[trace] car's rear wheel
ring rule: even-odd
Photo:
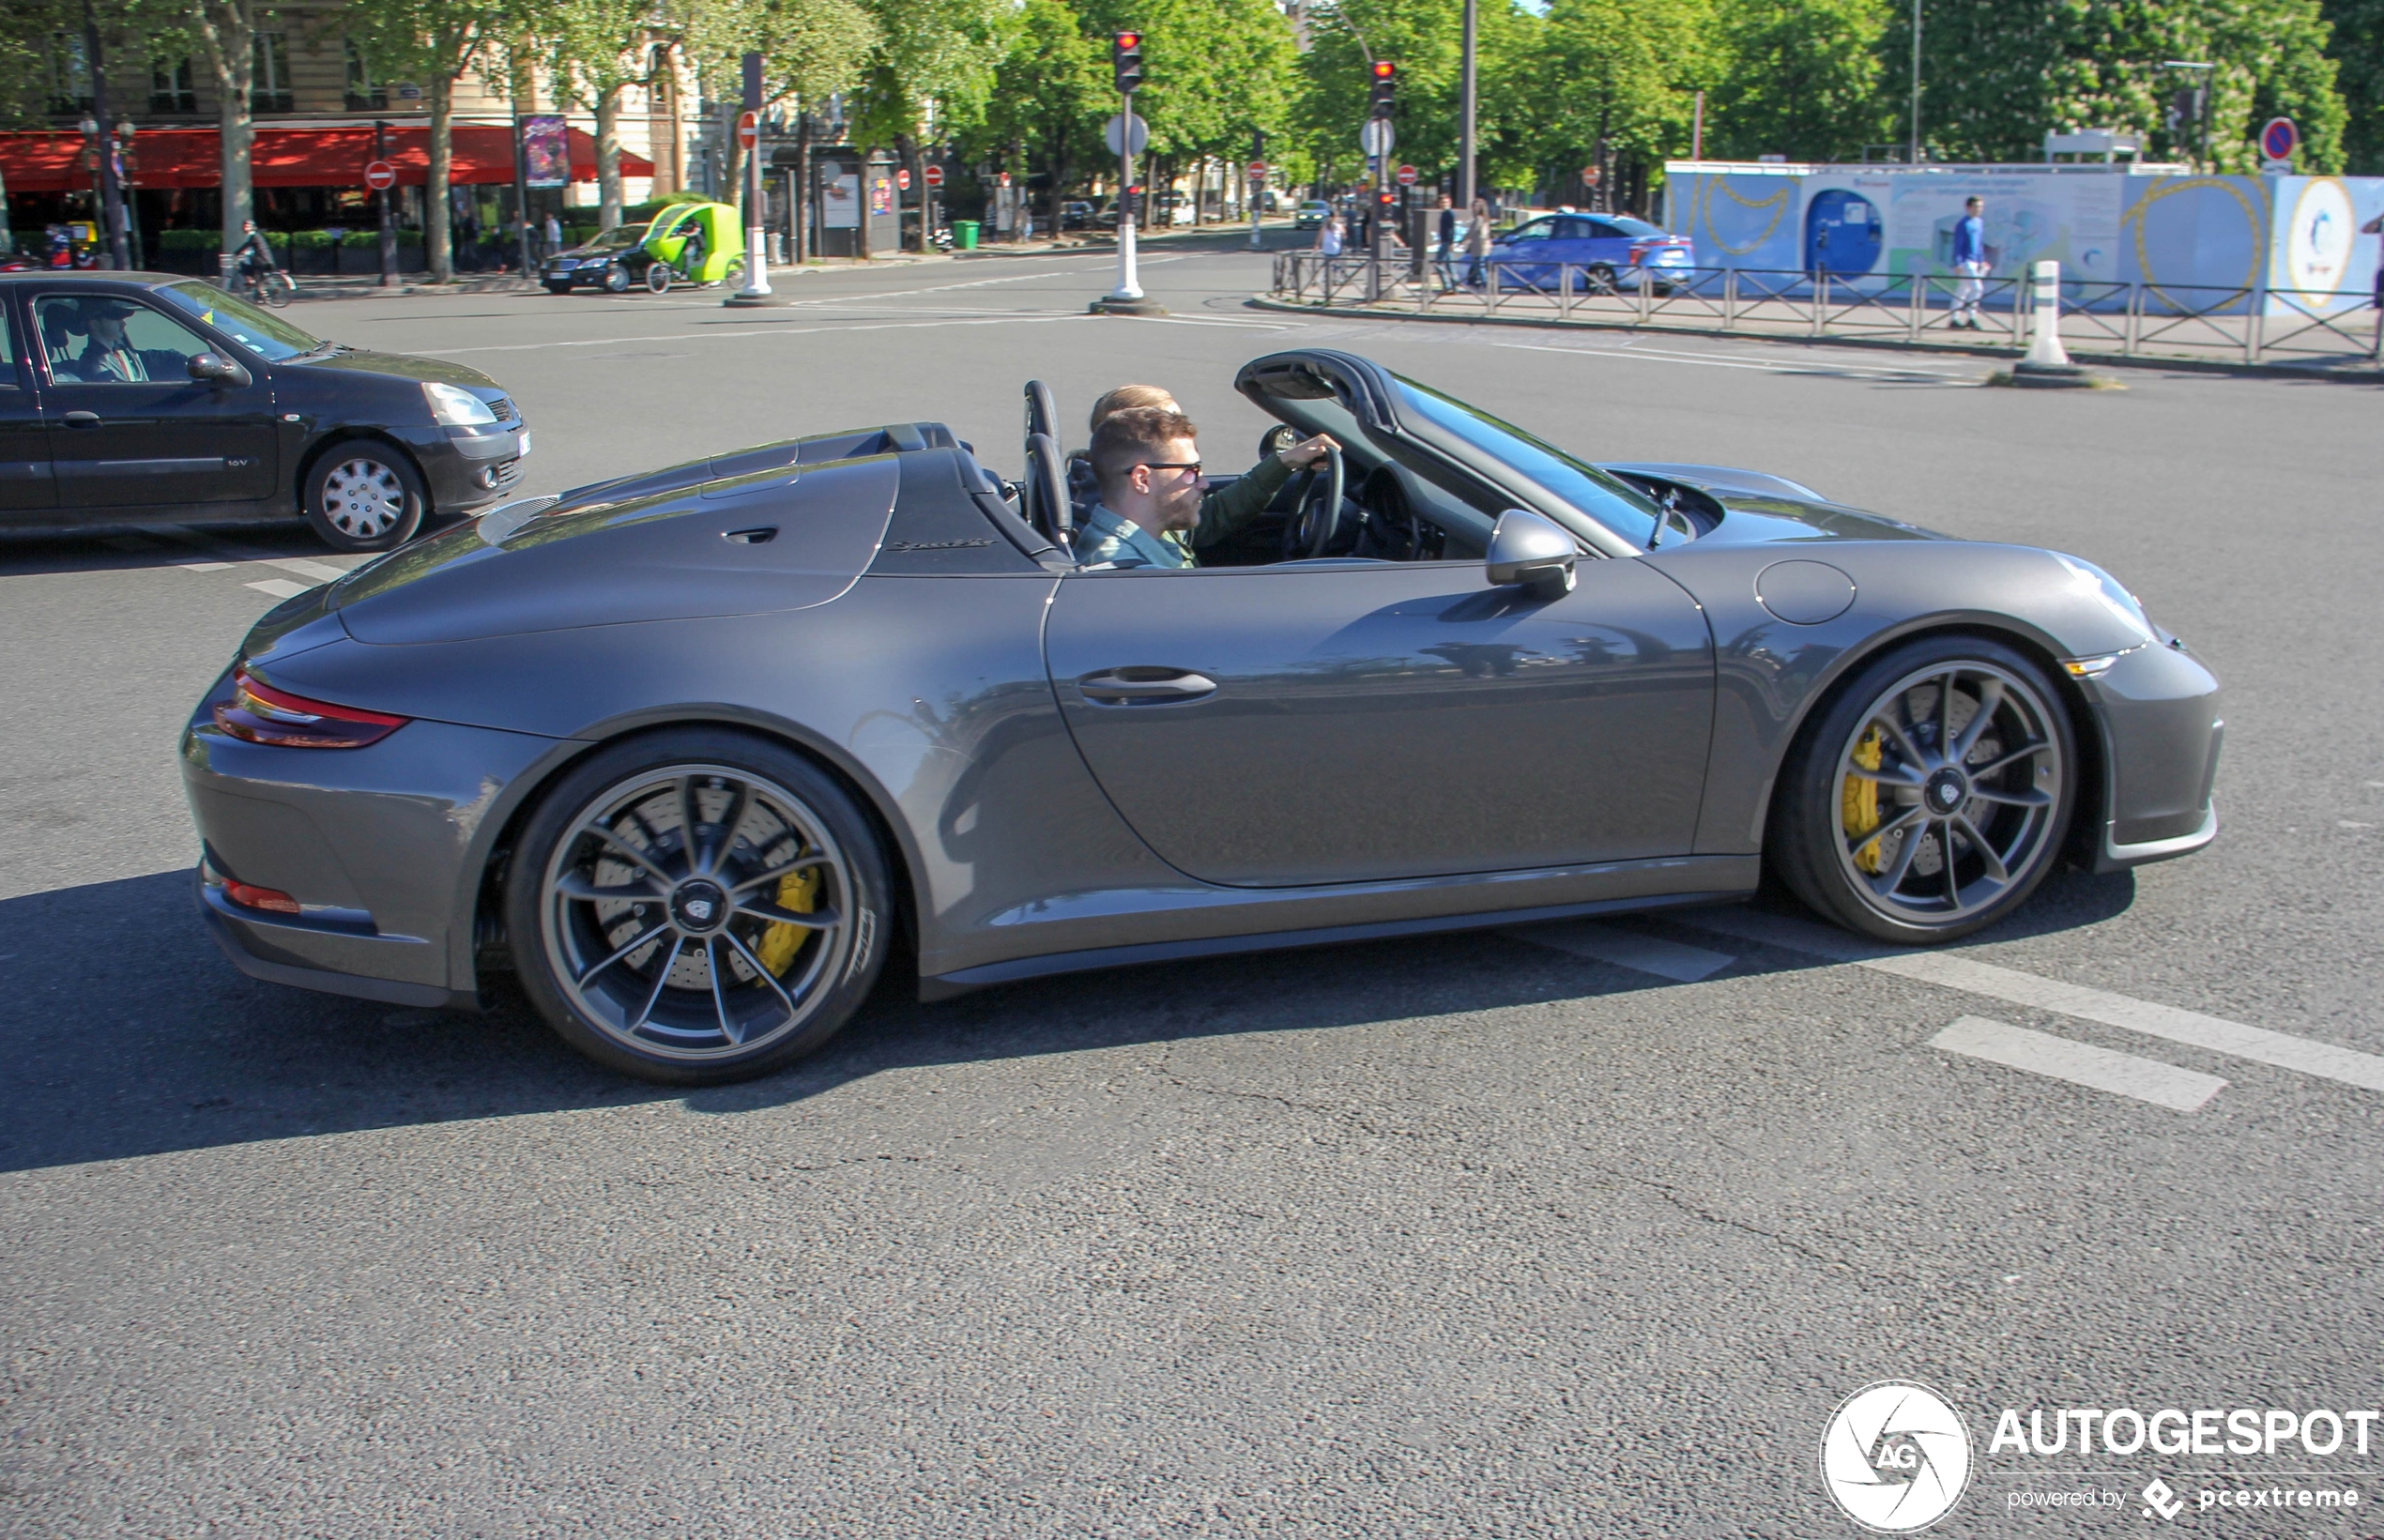
[[[874,985],[892,930],[891,888],[877,836],[848,794],[809,761],[776,744],[719,729],[681,729],[605,749],[567,774],[533,813],[512,861],[505,911],[524,990],[558,1033],[582,1053],[623,1073],[671,1085],[716,1083],[770,1073],[818,1049],[842,1028]]]
[[[2016,650],[1985,637],[1951,635],[1922,639],[1883,655],[1848,680],[1800,740],[1782,781],[1770,844],[1778,873],[1806,904],[1849,928],[1900,944],[1948,941],[1993,924],[2023,903],[2057,861],[2073,803],[2075,750],[2069,716],[2042,670]]]
[[[352,439],[333,445],[315,460],[302,496],[306,517],[319,538],[331,548],[346,553],[390,550],[410,539],[420,527],[427,507],[420,478],[405,455],[376,440]]]
[[[1589,266],[1583,276],[1583,289],[1591,295],[1609,295],[1616,292],[1617,282],[1615,269],[1608,264],[1599,263]]]

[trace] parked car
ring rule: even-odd
[[[1092,202],[1084,200],[1070,200],[1062,203],[1061,213],[1061,223],[1063,230],[1087,228],[1096,223],[1097,214],[1095,206]]]
[[[566,294],[580,286],[593,285],[618,295],[640,284],[659,294],[678,282],[741,284],[744,234],[733,205],[711,202],[689,202],[667,206],[647,223],[620,226],[588,243],[549,257],[540,274],[550,294]]]
[[[531,443],[520,412],[506,391],[486,374],[456,362],[355,348],[322,339],[205,281],[162,274],[87,274],[37,271],[0,275],[0,528],[58,530],[99,524],[163,526],[305,517],[327,545],[341,551],[377,551],[404,543],[433,515],[467,511],[495,500],[514,485]]]
[[[1167,189],[1154,196],[1152,221],[1154,226],[1173,226],[1194,224],[1198,203],[1191,194]]]
[[[1295,228],[1301,230],[1313,230],[1319,228],[1331,217],[1333,210],[1331,204],[1323,200],[1310,199],[1300,202],[1295,216]]]
[[[1564,271],[1577,292],[1606,293],[1649,282],[1661,293],[1687,280],[1695,264],[1693,240],[1629,216],[1561,212],[1531,219],[1494,238],[1490,257],[1498,267],[1501,284],[1555,289]]]
[[[1943,944],[2010,918],[2064,859],[2110,872],[2191,853],[2214,838],[2219,682],[2107,572],[2055,551],[1948,538],[1755,470],[1660,463],[1590,464],[1439,390],[1347,352],[1302,347],[1249,361],[1231,386],[1271,425],[1261,450],[1325,433],[1339,446],[1187,572],[1072,554],[1078,512],[1053,435],[1064,419],[1046,388],[1028,381],[1023,481],[1001,480],[942,422],[908,417],[713,456],[512,505],[283,603],[261,620],[191,714],[177,756],[203,851],[194,897],[232,962],[259,979],[407,1006],[470,1006],[503,970],[573,1046],[619,1072],[687,1085],[768,1073],[829,1042],[894,962],[927,999],[1047,974],[1749,896],[1773,876],[1826,918],[1891,945]],[[945,408],[985,420],[992,403],[949,395]]]

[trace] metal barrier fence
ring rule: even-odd
[[[1615,270],[1604,265],[1394,259],[1294,252],[1275,256],[1272,297],[1296,304],[1330,307],[1359,305],[1386,313],[1450,313],[1820,338],[1876,338],[1918,343],[1930,340],[1994,341],[2016,349],[2027,344],[2034,303],[2026,279],[1902,274],[1850,278],[1795,270],[1707,267]],[[2384,316],[2367,292],[2117,282],[2064,279],[2059,291],[2064,343],[2126,358],[2222,356],[2249,364],[2270,358],[2384,356]]]

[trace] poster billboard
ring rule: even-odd
[[[525,114],[519,120],[526,185],[531,189],[557,189],[566,187],[571,179],[568,121],[562,114]]]
[[[823,208],[821,221],[825,229],[857,229],[860,222],[860,177],[857,172],[840,172],[823,182]]]

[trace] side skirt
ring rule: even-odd
[[[1095,949],[1015,959],[919,979],[919,999],[930,1002],[949,999],[982,988],[1032,978],[1212,956],[1328,946],[1414,935],[1459,932],[1607,914],[1737,902],[1754,896],[1753,858],[1746,858],[1750,870],[1749,885],[1705,892],[1669,893],[1248,935],[1195,938]]]

